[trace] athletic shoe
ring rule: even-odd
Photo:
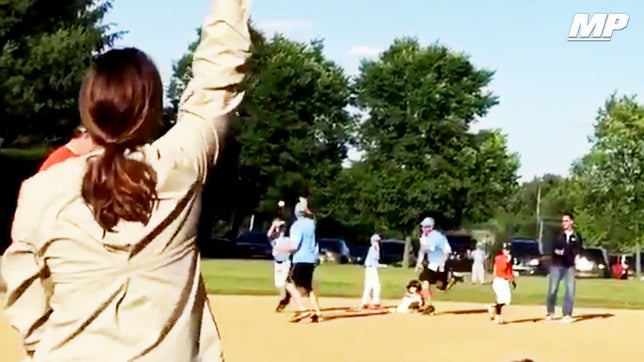
[[[320,318],[321,317],[317,314],[313,314],[311,317],[311,322],[314,323],[318,323]]]
[[[490,320],[494,320],[495,314],[495,307],[494,305],[490,305],[489,307],[488,305],[488,315],[490,319]]]
[[[367,304],[363,304],[360,309],[364,310],[368,310],[369,309],[369,305]]]
[[[568,315],[564,316],[562,321],[564,322],[562,323],[572,323],[576,320],[571,316]]]
[[[549,313],[550,314],[546,314],[545,319],[546,321],[550,321],[554,320],[554,315]]]
[[[494,318],[494,323],[498,324],[502,324],[504,323],[503,319],[501,315],[496,315]]]
[[[279,303],[275,310],[276,313],[280,313],[285,309],[286,305],[287,304]]]

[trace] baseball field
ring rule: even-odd
[[[494,298],[490,286],[457,285],[452,291],[437,294],[437,313],[433,316],[383,314],[357,311],[362,284],[362,269],[357,266],[321,266],[316,274],[324,318],[319,324],[302,323],[294,324],[288,322],[292,312],[277,314],[273,311],[276,300],[273,294],[270,262],[217,260],[204,262],[203,271],[212,295],[212,305],[220,327],[227,361],[366,361],[475,361],[506,362],[530,359],[536,362],[602,361],[612,359],[635,361],[643,358],[636,353],[641,327],[644,323],[644,311],[636,310],[643,307],[644,283],[632,281],[600,280],[581,280],[578,284],[576,322],[572,324],[542,321],[545,278],[520,278],[514,296],[517,303],[506,309],[506,325],[491,324],[484,308]],[[406,281],[414,276],[413,270],[385,269],[381,273],[386,304],[394,305],[403,292]],[[0,314],[0,361],[19,361],[18,341]]]

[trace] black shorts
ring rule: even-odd
[[[422,282],[423,281],[427,281],[431,285],[436,285],[440,287],[443,287],[447,285],[448,277],[448,272],[446,271],[442,272],[429,269],[425,266],[421,272],[418,279]]]
[[[298,288],[305,292],[305,294],[311,292],[313,289],[312,285],[313,277],[314,270],[316,265],[313,263],[293,263],[290,274],[290,279],[295,285]]]

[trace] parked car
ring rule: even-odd
[[[357,264],[364,264],[365,259],[367,254],[370,247],[369,245],[352,245],[351,249],[352,263]]]
[[[469,251],[476,246],[476,242],[470,235],[445,233],[452,251],[445,265],[446,270],[450,270],[457,273],[471,273],[473,261],[469,256]]]
[[[521,275],[546,275],[548,269],[546,259],[540,249],[538,241],[526,238],[513,238],[510,242],[511,250],[513,261],[513,270]]]
[[[242,234],[237,238],[235,243],[236,253],[239,257],[246,258],[272,259],[272,247],[268,238],[265,232],[247,232]]]
[[[380,263],[391,266],[395,266],[399,267],[402,266],[405,247],[405,242],[401,240],[390,239],[386,239],[381,241],[380,246]],[[411,267],[415,266],[416,260],[416,256],[411,247],[410,246],[409,255],[409,264]]]
[[[343,264],[350,263],[352,258],[350,250],[346,243],[344,239],[338,239],[322,238],[318,240],[320,255],[320,263],[334,263]]]
[[[610,274],[611,274],[609,266],[608,255],[605,249],[601,248],[585,248],[577,257],[575,262],[576,276],[581,277],[589,277],[610,278]]]

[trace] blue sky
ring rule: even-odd
[[[467,53],[475,65],[497,71],[489,88],[500,97],[500,103],[475,127],[484,128],[500,128],[508,137],[510,149],[519,153],[521,160],[520,174],[524,180],[546,173],[566,174],[573,160],[583,155],[590,148],[587,139],[591,133],[597,111],[613,91],[623,94],[640,94],[639,101],[644,103],[644,45],[644,2],[620,0],[535,1],[469,0],[434,1],[424,0],[369,1],[364,0],[253,0],[253,20],[266,32],[280,32],[296,40],[324,38],[327,56],[343,66],[348,74],[356,74],[360,57],[371,57],[388,46],[395,37],[416,36],[424,43],[428,44],[437,40],[455,50]],[[183,54],[210,6],[209,0],[117,0],[107,20],[116,24],[117,29],[130,31],[116,46],[137,46],[150,54],[157,63],[167,84],[171,71],[172,62]],[[628,27],[615,33],[610,42],[568,42],[567,37],[574,13],[627,13],[630,17]]]

